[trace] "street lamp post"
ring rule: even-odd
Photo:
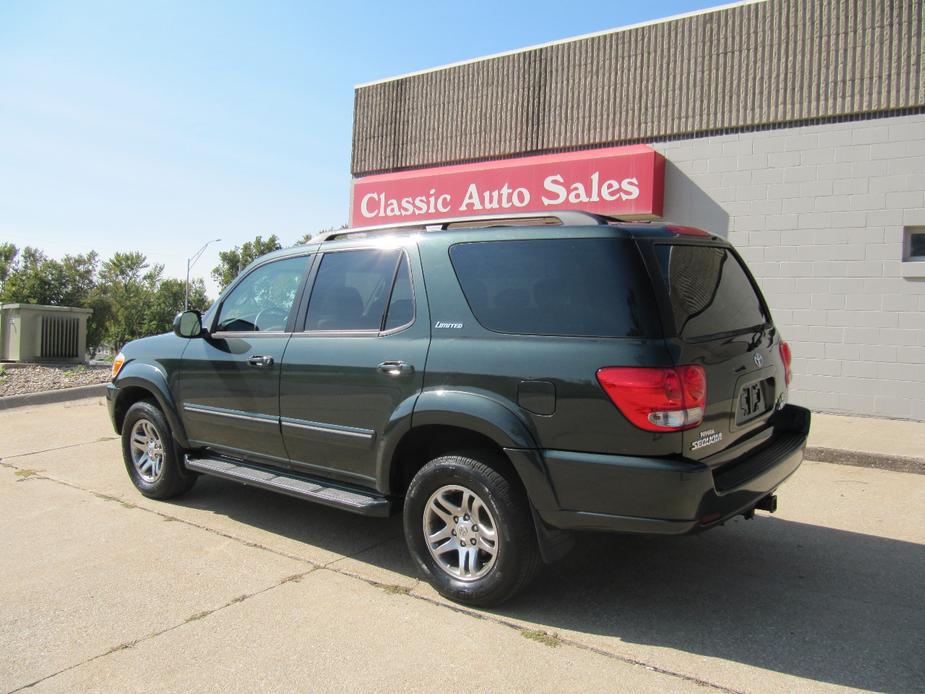
[[[215,239],[206,242],[195,254],[187,259],[187,267],[185,289],[184,310],[188,310],[189,306],[189,283],[190,269],[204,252],[208,245],[214,242],[220,242],[222,239]]]

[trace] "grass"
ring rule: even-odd
[[[380,586],[386,593],[396,595],[405,595],[410,594],[411,588],[403,586],[392,584],[383,584]]]
[[[63,372],[65,376],[74,376],[78,375],[87,371],[87,367],[83,363],[72,368],[67,369]]]
[[[132,641],[130,642],[126,642],[112,648],[106,652],[106,656],[107,655],[118,652],[124,650],[132,648],[137,644],[137,641]]]
[[[562,645],[562,640],[556,635],[551,635],[546,632],[538,630],[524,630],[520,632],[523,637],[537,642],[552,648]]]
[[[198,612],[188,617],[185,621],[187,623],[200,620],[210,615],[213,611],[204,611]]]

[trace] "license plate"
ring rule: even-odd
[[[766,394],[763,382],[746,385],[742,390],[740,394],[739,401],[738,421],[742,422],[757,416],[767,411],[768,405]]]

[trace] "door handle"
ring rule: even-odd
[[[384,361],[378,365],[378,369],[380,372],[390,376],[398,377],[399,376],[412,374],[414,371],[414,366],[404,361],[396,360],[391,360],[389,361]]]
[[[249,364],[256,367],[261,367],[265,368],[273,365],[274,361],[273,357],[268,355],[257,355],[249,357],[248,361]]]

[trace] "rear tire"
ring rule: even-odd
[[[131,481],[144,496],[155,499],[168,499],[184,494],[195,484],[196,475],[186,470],[182,463],[183,452],[175,443],[168,423],[161,410],[154,404],[148,401],[139,401],[131,406],[126,414],[122,427],[122,446],[124,462]]]
[[[486,607],[501,604],[525,588],[535,575],[541,563],[532,517],[526,497],[519,483],[479,459],[465,455],[448,455],[430,461],[414,476],[407,493],[404,508],[404,531],[409,550],[419,569],[438,592],[451,600],[468,605]]]

